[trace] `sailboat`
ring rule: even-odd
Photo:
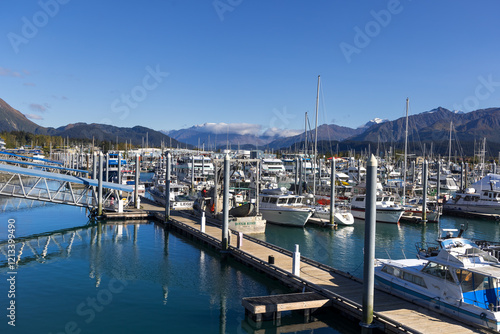
[[[334,202],[328,207],[324,205],[316,204],[314,206],[314,212],[310,219],[311,220],[318,221],[323,225],[331,225],[331,218],[332,216],[331,211],[333,208],[333,225],[350,225],[354,224],[354,218],[350,210],[348,205],[340,207],[335,207],[335,182],[331,182],[330,186],[332,188],[330,201]],[[314,147],[314,157],[312,166],[313,170],[313,192],[314,202],[317,203],[316,198],[316,171],[317,159],[318,115],[319,100],[320,76],[318,75],[317,93],[316,102],[315,138]],[[335,167],[332,167],[333,173],[332,180],[335,181]],[[332,158],[332,164],[336,164],[334,158]]]

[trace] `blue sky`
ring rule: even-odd
[[[57,127],[76,122],[105,123],[126,127],[140,125],[159,130],[178,129],[206,123],[224,128],[224,122],[239,130],[287,134],[303,129],[305,112],[309,112],[310,122],[314,127],[317,76],[321,75],[319,122],[355,128],[376,117],[393,120],[405,116],[405,98],[410,98],[410,115],[440,107],[465,111],[500,106],[500,19],[500,2],[492,0],[480,1],[355,1],[324,0],[312,1],[206,0],[111,1],[53,0],[29,1],[5,0],[0,3],[2,15],[0,26],[0,97],[41,126]]]

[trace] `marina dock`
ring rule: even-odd
[[[292,264],[293,252],[265,242],[247,235],[243,235],[243,240],[238,240],[238,235],[234,232],[230,235],[229,250],[223,256],[229,256],[246,265],[300,292],[312,292],[323,297],[324,305],[330,306],[338,312],[354,321],[360,321],[362,314],[362,288],[363,284],[360,279],[308,258],[301,256],[300,260],[300,275],[292,275]],[[391,295],[376,289],[375,294],[374,323],[380,331],[387,333],[491,333],[487,330],[473,327],[448,317]],[[143,210],[147,212],[150,217],[154,217],[163,226],[216,249],[221,249],[221,241],[222,233],[221,228],[212,224],[208,220],[205,229],[205,233],[201,232],[199,218],[190,215],[185,212],[173,212],[169,222],[164,221],[164,208],[144,200],[141,204]],[[243,305],[247,305],[246,310],[251,310],[251,306],[243,300]],[[306,305],[302,309],[317,308]]]

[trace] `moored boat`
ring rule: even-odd
[[[499,331],[500,327],[500,265],[497,259],[481,249],[473,242],[465,238],[449,236],[438,240],[440,245],[426,253],[428,257],[416,259],[393,260],[387,259],[376,259],[375,278],[380,287],[390,293],[417,304],[431,308],[437,312],[446,314],[458,320]]]
[[[286,188],[279,188],[277,189],[264,189],[260,195],[259,209],[266,221],[277,224],[283,225],[303,227],[314,212],[313,209],[305,205],[305,200],[304,196],[295,195],[290,192],[286,191]]]
[[[400,219],[404,212],[404,208],[400,205],[396,203],[394,196],[388,195],[377,195],[376,200],[376,222],[391,223],[398,223]],[[366,194],[361,194],[353,197],[351,201],[351,212],[354,217],[360,219],[365,220],[366,200]]]

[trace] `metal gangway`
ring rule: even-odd
[[[98,207],[98,194],[99,180],[88,178],[86,171],[69,169],[64,167],[54,166],[58,172],[50,172],[45,170],[46,165],[29,162],[24,162],[16,161],[15,165],[7,164],[5,160],[0,166],[0,195],[11,197],[15,197],[47,202],[83,207],[87,208],[92,211]],[[133,200],[132,194],[134,190],[133,186],[107,182],[102,182],[103,195],[102,198],[102,206],[104,210],[113,211],[118,211],[121,206],[124,208],[130,205]],[[65,174],[70,171],[73,175]]]

